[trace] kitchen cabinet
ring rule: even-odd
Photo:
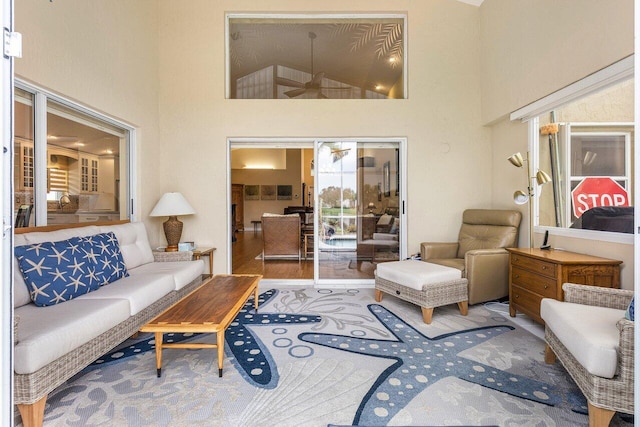
[[[80,188],[80,193],[97,193],[99,190],[99,160],[97,156],[81,152],[79,155],[79,166]]]
[[[32,191],[34,187],[34,146],[32,141],[19,138],[15,138],[16,159],[15,168],[15,173],[17,190],[22,191]]]

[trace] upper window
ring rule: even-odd
[[[634,99],[633,58],[629,57],[512,114],[512,118],[529,119],[532,151],[538,155],[533,158],[536,167],[551,174],[551,185],[536,188],[534,193],[537,197],[537,225],[579,230],[592,230],[619,233],[633,233],[634,215],[633,183],[634,169]]]
[[[373,99],[406,98],[405,62],[406,58],[405,17],[398,15],[343,17],[336,15],[301,16],[297,15],[227,15],[227,98],[246,99]]]

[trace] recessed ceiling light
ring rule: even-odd
[[[396,58],[394,57],[390,57],[389,60],[389,62],[394,63],[392,62],[396,62]]]
[[[375,86],[376,91],[377,90],[381,90],[383,87],[383,86],[378,84],[378,85]]]
[[[85,145],[84,143],[80,142],[75,142],[74,145],[80,147],[84,147]]]
[[[105,149],[106,154],[113,154],[113,151],[111,149],[107,149],[106,151]]]

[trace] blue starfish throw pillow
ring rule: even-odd
[[[84,250],[89,254],[96,267],[96,273],[101,279],[101,285],[105,285],[121,278],[129,276],[121,252],[118,240],[113,232],[109,232],[86,237],[82,238]]]
[[[38,306],[44,307],[64,302],[97,289],[101,286],[128,275],[122,257],[117,239],[113,233],[106,233],[87,237],[76,237],[66,240],[55,242],[46,242],[15,247],[14,252],[24,279],[29,287],[32,301]]]

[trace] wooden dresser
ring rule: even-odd
[[[509,271],[509,309],[511,317],[515,317],[516,311],[520,311],[530,316],[539,323],[543,323],[540,314],[540,303],[543,298],[553,298],[559,300],[563,300],[562,284],[567,282],[613,288],[620,288],[620,261],[565,251],[522,248],[508,248],[510,256]]]

